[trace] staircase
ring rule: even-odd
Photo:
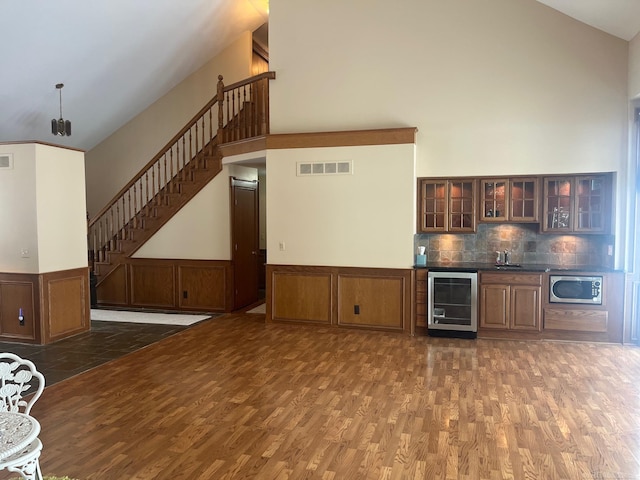
[[[269,133],[268,96],[269,80],[275,78],[275,72],[267,72],[225,87],[222,76],[218,77],[217,94],[159,151],[88,224],[89,263],[98,285],[112,272],[129,258],[222,170],[222,156],[219,145],[263,136]]]

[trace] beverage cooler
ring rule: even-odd
[[[477,338],[477,272],[440,272],[428,271],[428,335],[433,336],[438,336],[468,338]]]

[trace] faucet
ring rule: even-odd
[[[509,265],[510,263],[510,258],[511,252],[505,249],[504,252],[504,263],[505,265]]]

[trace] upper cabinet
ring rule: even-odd
[[[484,179],[480,180],[480,222],[539,222],[539,194],[538,179],[534,177],[525,177],[521,178],[506,178]]]
[[[543,232],[610,233],[611,174],[592,175],[549,177],[544,178],[544,190],[543,221],[542,228]]]
[[[418,232],[423,233],[444,233],[448,232],[463,233],[472,233],[476,231],[476,183],[475,179],[462,178],[458,179],[436,179],[420,178],[418,185],[419,190],[418,207],[419,216],[418,221]]]
[[[611,214],[613,191],[613,173],[599,173],[588,175],[559,175],[516,177],[446,178],[418,178],[418,210],[417,233],[476,233],[477,222],[490,223],[535,223],[541,225],[541,231],[547,233],[611,234]]]

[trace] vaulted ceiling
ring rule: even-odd
[[[536,0],[580,21],[594,27],[625,40],[630,41],[640,30],[640,1],[636,0]]]
[[[101,2],[81,0],[0,0],[1,35],[3,40],[0,53],[0,141],[42,141],[89,150],[218,54],[243,32],[254,30],[267,21],[266,0],[110,0]],[[72,121],[72,137],[54,137],[51,132],[51,119],[60,117],[59,92],[54,86],[63,82],[62,97],[63,117]]]
[[[243,32],[255,30],[267,21],[267,0],[111,0],[100,2],[81,0],[0,0],[0,17],[2,21],[2,43],[0,53],[0,141],[43,141],[88,150],[95,146],[215,56]],[[551,7],[627,41],[640,30],[640,0],[537,0]],[[64,82],[62,91],[63,117],[72,120],[72,137],[54,137],[51,133],[50,119],[59,117],[59,92],[54,86]]]

